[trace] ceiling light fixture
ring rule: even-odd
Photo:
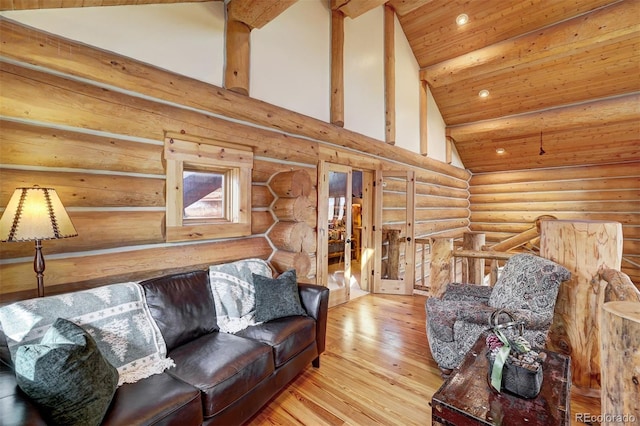
[[[503,148],[497,148],[496,151],[497,154],[501,155],[505,153],[505,149]]]
[[[479,91],[478,96],[481,98],[487,98],[489,95],[490,94],[488,90],[487,89],[483,89]]]
[[[469,19],[468,15],[463,13],[463,14],[458,15],[456,18],[456,22],[458,26],[461,26],[466,24],[467,22],[468,24]]]

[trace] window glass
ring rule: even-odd
[[[225,210],[225,201],[226,193],[224,184],[225,178],[224,173],[192,171],[183,171],[183,204],[184,206],[183,219],[187,220],[192,219],[223,219],[226,217]]]

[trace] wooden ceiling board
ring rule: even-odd
[[[638,76],[638,58],[640,54],[640,26],[634,22],[636,16],[640,15],[640,2],[636,2],[632,7],[615,8],[609,13],[595,13],[590,17],[582,17],[562,23],[557,27],[485,48],[468,55],[439,64],[424,70],[422,76],[427,81],[446,123],[452,125],[523,113],[632,92],[640,90],[640,80]],[[482,100],[476,95],[482,89],[489,89],[490,97]],[[580,41],[569,45],[565,40],[579,37]],[[639,14],[630,15],[630,10]]]
[[[447,134],[452,138],[463,163],[473,173],[639,161],[640,129],[640,2],[633,0],[608,0],[461,1],[429,0],[419,7],[398,16],[421,69],[421,79],[426,81],[447,126]],[[463,12],[469,14],[470,22],[462,27],[456,27],[455,17]],[[539,156],[540,130],[543,134],[543,145],[547,154]],[[489,98],[481,99],[477,94],[482,88],[490,91]],[[494,150],[500,146],[508,151],[499,157]]]
[[[610,0],[589,0],[573,1],[539,0],[524,1],[518,0],[484,1],[446,0],[433,0],[403,16],[399,16],[399,20],[421,68],[456,57],[483,47],[537,30],[614,2]],[[455,21],[457,16],[465,12],[469,17],[469,22],[459,28]]]
[[[432,0],[390,0],[387,4],[394,8],[395,11],[398,16],[403,16],[413,11],[422,6]]]
[[[475,123],[449,129],[450,135],[454,140],[464,165],[475,173],[528,169],[542,167],[562,167],[587,164],[603,164],[615,162],[640,161],[640,123],[637,118],[640,113],[640,94],[617,98],[534,114],[491,121],[491,128],[484,123]],[[545,154],[539,156],[541,135]],[[500,155],[495,152],[496,148],[504,148],[506,152]]]
[[[582,128],[594,124],[602,124],[620,122],[636,122],[640,138],[640,122],[638,118],[640,111],[640,93],[626,95],[592,102],[516,116],[500,118],[484,122],[468,123],[461,125],[448,127],[447,133],[457,142],[477,141],[483,139],[492,139],[517,137],[521,135],[534,134],[541,130],[546,133],[563,129],[569,130]]]

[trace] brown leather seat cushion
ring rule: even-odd
[[[315,320],[309,317],[285,317],[249,327],[235,334],[238,336],[246,337],[263,342],[273,347],[276,369],[303,350],[315,340],[316,336],[316,327]]]
[[[103,425],[164,424],[201,424],[203,420],[202,407],[199,390],[192,386],[180,381],[166,373],[151,376],[138,382],[125,384],[118,388],[106,416],[103,421]],[[1,365],[0,370],[0,424],[9,426],[28,425],[45,425],[35,406],[20,390],[17,385],[14,374],[7,366]]]
[[[211,417],[237,400],[274,372],[273,352],[268,345],[231,334],[214,332],[187,343],[169,352],[168,356],[175,361],[176,366],[166,371],[171,375],[198,388],[202,392],[203,412],[205,418]]]

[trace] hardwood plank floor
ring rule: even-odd
[[[326,351],[321,355],[320,369],[309,367],[303,372],[250,421],[250,425],[431,425],[431,398],[443,382],[438,368],[430,353],[425,330],[425,296],[366,295],[329,310]],[[572,425],[584,424],[575,420],[574,413],[589,413],[597,416],[600,412],[600,399],[572,395]]]

